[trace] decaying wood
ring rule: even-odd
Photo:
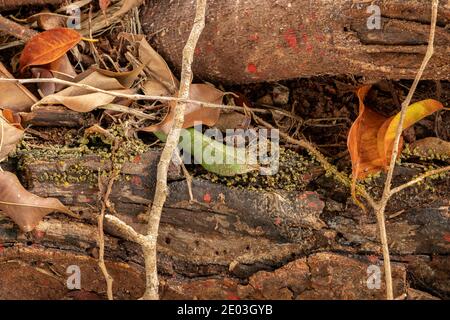
[[[51,5],[55,5],[63,3],[66,0],[0,0],[0,11],[5,10],[9,10],[19,8],[23,6],[36,6]]]
[[[385,294],[383,280],[379,290],[367,290],[367,265],[374,264],[383,269],[376,220],[370,217],[360,220],[360,211],[352,205],[343,213],[336,214],[336,202],[310,191],[284,192],[277,193],[235,189],[203,180],[193,179],[193,196],[199,203],[191,203],[181,169],[172,164],[169,171],[169,196],[163,212],[158,240],[158,267],[161,281],[160,288],[161,298],[270,298],[274,297],[303,298],[383,299]],[[82,281],[82,292],[92,291],[104,298],[104,284],[97,265],[96,222],[98,202],[97,184],[89,182],[89,176],[100,170],[110,170],[111,163],[93,155],[50,159],[37,154],[24,159],[19,165],[25,183],[32,192],[42,196],[55,196],[83,216],[79,221],[57,213],[44,220],[33,234],[23,235],[7,217],[0,220],[0,240],[3,250],[0,254],[0,268],[20,269],[11,261],[29,255],[28,261],[39,261],[42,270],[57,265],[60,282],[68,277],[64,271],[70,261],[57,260],[70,253],[73,264],[85,263],[86,279],[97,277],[93,284]],[[401,191],[393,202],[407,209],[387,220],[387,226],[393,263],[394,291],[395,297],[407,291],[407,285],[442,298],[450,297],[450,270],[448,237],[450,233],[449,202],[445,197],[420,208],[408,208]],[[119,218],[129,224],[138,232],[146,231],[145,211],[155,190],[155,171],[161,151],[151,150],[124,164],[121,176],[114,185],[110,198]],[[115,280],[114,296],[118,298],[138,298],[144,291],[144,275],[142,250],[138,244],[119,238],[123,234],[106,221],[105,230],[105,254],[108,268]],[[27,272],[15,272],[0,287],[0,296],[10,294],[13,279],[17,289]],[[36,296],[70,297],[63,284],[58,284],[60,289],[49,293],[39,292]],[[395,176],[407,180],[418,173],[411,169],[402,168]],[[444,194],[450,187],[448,179],[436,187]],[[46,172],[48,177],[55,173],[60,177],[59,182],[44,177]],[[129,284],[122,279],[131,273]],[[79,180],[84,174],[87,181],[77,181],[77,175]],[[390,207],[387,212],[395,213],[396,208]],[[407,272],[411,277],[405,280]]]
[[[349,0],[329,1],[324,0],[274,1],[269,0],[229,1],[212,0],[208,5],[206,26],[198,45],[193,66],[194,73],[197,77],[230,83],[244,83],[285,79],[326,74],[334,75],[343,74],[361,75],[373,78],[414,78],[427,48],[430,20],[431,2],[427,0],[404,1],[400,0],[387,0],[377,1],[381,14],[381,30],[368,30],[367,21],[371,14],[366,11],[371,2],[356,4]],[[192,23],[192,2],[187,0],[166,2],[151,0],[143,9],[141,19],[144,32],[151,36],[152,44],[164,58],[179,70],[182,50]],[[445,26],[449,24],[450,7],[442,0],[439,7],[435,41],[435,53],[423,75],[423,79],[446,79],[450,71],[449,55],[450,36]]]
[[[32,126],[55,127],[62,127],[77,128],[94,124],[94,116],[90,113],[81,113],[73,111],[62,106],[45,106],[42,105],[33,107],[33,110],[27,113],[21,113],[22,123],[26,126],[32,125]]]

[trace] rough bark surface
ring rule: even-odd
[[[319,0],[277,1],[265,0],[225,1],[211,0],[208,4],[206,26],[198,44],[193,69],[195,75],[200,78],[228,83],[245,83],[277,80],[327,74],[331,75],[346,74],[360,75],[376,79],[389,78],[393,79],[414,78],[424,56],[428,39],[431,7],[431,2],[426,0],[405,1],[401,0],[388,0],[374,1],[381,9],[381,29],[369,30],[366,23],[371,14],[366,9],[372,3],[344,0],[335,1]],[[182,50],[192,24],[194,2],[190,0],[166,1],[148,0],[142,11],[141,17],[143,28],[158,52],[179,71]],[[447,1],[440,1],[435,42],[435,52],[422,78],[427,79],[446,79],[450,71],[450,35],[447,28],[450,15],[450,8]]]
[[[367,217],[361,220],[360,211],[351,205],[343,213],[337,202],[311,191],[273,193],[234,189],[204,180],[194,179],[193,186],[194,197],[199,203],[190,203],[186,182],[179,167],[172,165],[169,172],[169,197],[163,212],[159,236],[158,261],[161,279],[161,295],[163,299],[185,298],[192,299],[384,299],[383,280],[379,289],[367,289],[368,265],[382,266],[381,255],[375,218]],[[29,190],[39,195],[56,197],[82,215],[79,220],[55,213],[44,219],[32,234],[23,234],[8,218],[0,217],[0,298],[71,299],[105,298],[104,280],[97,265],[96,220],[98,203],[98,190],[93,178],[100,171],[109,169],[112,164],[94,156],[73,157],[50,159],[45,155],[31,153],[19,162],[20,174]],[[395,200],[396,204],[406,208],[405,212],[388,220],[387,225],[393,261],[395,295],[408,293],[410,299],[450,298],[450,220],[448,212],[448,200],[444,196],[449,189],[449,181],[445,180],[438,185],[439,191],[429,198],[435,201],[417,208],[403,205],[401,195]],[[161,152],[152,149],[124,165],[121,177],[114,186],[110,197],[118,216],[139,231],[145,230],[146,224],[142,215],[154,192],[155,180],[154,172]],[[142,252],[139,246],[125,239],[110,225],[106,224],[106,256],[108,268],[114,278],[114,293],[116,298],[127,299],[138,298],[144,291],[144,277]],[[69,291],[65,284],[68,276],[65,271],[69,265],[79,265],[82,273],[82,290]],[[398,176],[407,179],[416,173],[404,169]],[[389,212],[395,212],[396,208],[392,207]]]

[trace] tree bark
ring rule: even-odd
[[[378,239],[376,221],[372,216],[361,221],[358,207],[349,206],[345,211],[333,200],[311,191],[283,192],[278,193],[236,189],[195,178],[192,185],[194,197],[199,203],[190,203],[186,182],[179,167],[172,164],[169,171],[169,196],[163,212],[158,243],[158,265],[161,281],[161,298],[166,299],[182,298],[187,299],[384,299],[384,280],[379,288],[371,289],[367,286],[367,268],[371,265],[379,266],[382,273],[381,250]],[[30,191],[38,195],[57,197],[82,217],[78,220],[59,214],[53,214],[45,218],[32,234],[22,234],[8,218],[0,218],[0,274],[0,298],[47,298],[70,299],[105,298],[104,280],[100,275],[97,265],[96,220],[98,203],[97,173],[110,170],[111,163],[96,156],[86,155],[78,157],[69,154],[52,158],[38,150],[23,155],[18,166],[23,181]],[[405,207],[400,198],[392,201],[406,210],[399,215],[386,221],[392,255],[395,294],[411,293],[411,298],[450,298],[450,264],[448,239],[450,224],[446,194],[450,188],[448,178],[435,187],[442,193],[442,200],[417,207]],[[155,171],[160,155],[159,150],[150,150],[125,164],[109,198],[117,215],[140,232],[145,230],[144,212],[154,192],[156,178]],[[120,299],[137,299],[144,291],[143,257],[139,246],[127,240],[112,226],[105,222],[106,237],[105,241],[107,265],[114,279],[114,296]],[[82,290],[70,291],[65,284],[67,278],[66,269],[70,265],[79,265],[82,272]],[[416,174],[412,169],[403,169],[395,177],[406,180]],[[40,290],[45,282],[52,290]],[[397,212],[394,206],[388,212]]]
[[[426,0],[403,1],[399,0],[387,0],[377,1],[381,15],[381,29],[368,30],[367,23],[371,13],[367,13],[368,2],[357,4],[358,1],[341,0],[337,1],[315,0],[282,1],[262,0],[230,1],[213,0],[208,3],[206,27],[199,41],[193,68],[194,74],[199,78],[227,83],[245,83],[322,75],[354,74],[370,78],[413,79],[426,51],[431,11],[431,2]],[[143,9],[141,17],[143,28],[158,52],[178,70],[180,70],[181,52],[192,24],[193,4],[191,0],[165,1],[150,0]],[[442,0],[439,8],[435,44],[435,52],[424,74],[423,79],[447,79],[450,72],[450,61],[448,53],[450,46],[450,34],[446,28],[450,15],[450,7]]]

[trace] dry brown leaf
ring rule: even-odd
[[[39,94],[43,97],[53,94],[56,92],[56,84],[53,82],[44,82],[42,83],[37,83],[38,89]],[[31,67],[30,70],[33,78],[53,78],[53,76],[52,72],[44,68],[38,67]]]
[[[183,124],[183,128],[189,128],[197,124],[201,124],[209,126],[213,126],[218,121],[220,113],[220,108],[210,108],[204,107],[198,104],[188,103],[185,110],[185,119]],[[192,84],[190,87],[190,99],[211,103],[222,104],[223,92],[207,84]],[[163,121],[157,124],[142,129],[142,131],[151,132],[159,131],[168,134],[173,123],[175,102],[169,103],[170,109]]]
[[[247,128],[249,124],[251,119],[247,116],[241,113],[234,111],[232,112],[221,112],[221,113],[217,122],[215,125],[215,127],[222,131],[226,131],[228,129],[243,129]]]
[[[34,78],[55,78],[64,80],[68,81],[72,81],[77,75],[66,54],[62,57],[47,65],[36,67],[29,68]],[[66,87],[66,85],[58,83],[50,82],[43,82],[37,84],[42,98],[43,97],[53,94],[56,92],[60,91]]]
[[[7,108],[12,110],[16,112],[25,112],[30,111],[31,106],[39,100],[20,83],[0,82],[0,92],[5,93],[5,92],[9,93],[0,95],[0,108]],[[0,61],[0,78],[7,78],[12,79],[14,78],[8,71]]]
[[[10,152],[14,151],[18,142],[19,142],[23,135],[24,131],[17,128],[13,125],[8,122],[3,115],[3,111],[0,111],[0,161],[4,160]]]
[[[43,30],[47,30],[64,27],[68,17],[50,12],[48,9],[44,9],[39,13],[30,17],[27,21],[32,21],[36,20],[39,27]]]
[[[116,72],[108,70],[105,70],[97,68],[92,68],[96,71],[100,73],[109,77],[117,79],[124,87],[129,88],[130,88],[143,70],[145,66],[142,63],[140,67],[136,67],[132,70],[128,71]]]
[[[25,232],[32,231],[47,214],[54,212],[64,212],[73,215],[73,213],[67,208],[56,198],[42,198],[27,191],[20,183],[18,179],[12,172],[2,171],[0,174],[0,209],[3,214],[9,217]]]
[[[40,104],[61,104],[72,110],[79,112],[89,112],[100,106],[113,102],[117,97],[105,93],[95,92],[82,88],[73,86],[65,89],[55,94],[44,97],[40,102]],[[130,89],[125,89],[116,79],[105,76],[95,71],[89,74],[82,80],[79,83],[93,86],[100,89],[107,90],[112,92],[130,94],[134,93],[134,90]]]
[[[178,89],[179,82],[173,74],[165,61],[148,43],[143,35],[137,35],[126,33],[121,33],[119,37],[122,37],[134,45],[138,47],[139,60],[145,67],[144,69],[148,75],[148,79],[142,86],[144,93],[148,95],[174,95]]]

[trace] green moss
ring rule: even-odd
[[[282,147],[280,148],[279,171],[274,175],[260,175],[258,171],[254,171],[239,175],[228,177],[220,176],[210,172],[200,175],[200,177],[217,183],[221,183],[227,186],[232,187],[244,188],[252,190],[275,190],[280,189],[290,191],[302,190],[305,186],[303,175],[308,173],[308,171],[311,167],[312,161],[293,151]]]
[[[50,181],[57,185],[62,185],[67,186],[78,183],[88,183],[91,185],[97,185],[99,173],[95,170],[84,165],[82,160],[76,164],[65,167],[66,162],[69,160],[73,161],[88,156],[97,156],[101,165],[104,165],[111,161],[113,165],[113,170],[120,171],[124,163],[133,161],[135,157],[147,151],[148,147],[139,139],[126,137],[123,129],[118,125],[113,125],[109,130],[113,139],[108,139],[98,134],[89,135],[83,137],[78,140],[78,146],[70,148],[66,146],[42,146],[38,148],[34,146],[29,146],[24,140],[18,147],[16,154],[19,159],[18,164],[18,170],[25,170],[30,165],[38,163],[39,161],[50,162],[56,162],[58,169],[46,171],[36,178],[41,182]],[[117,150],[112,154],[114,139],[119,141]],[[106,177],[110,174],[107,172],[103,171],[99,174]]]

